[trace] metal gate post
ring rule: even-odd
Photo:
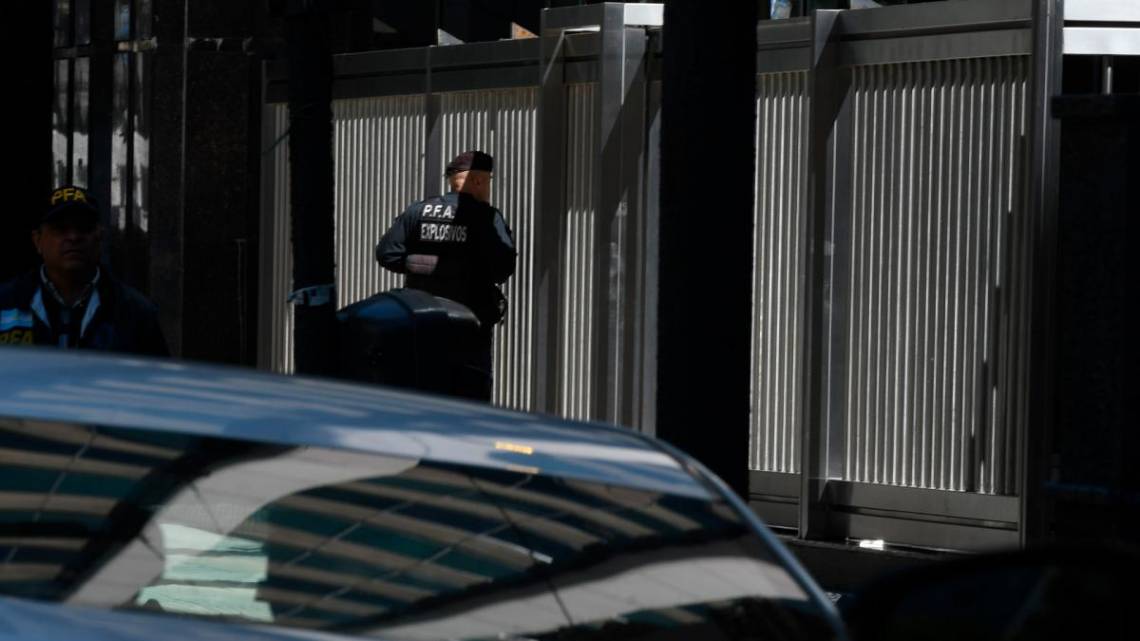
[[[424,52],[424,72],[425,76],[424,87],[425,117],[424,145],[423,198],[428,198],[439,194],[441,189],[441,177],[445,160],[442,156],[442,139],[440,105],[441,101],[439,95],[435,93],[432,80],[433,47],[425,47]]]
[[[1047,516],[1044,512],[1043,487],[1050,473],[1055,407],[1053,400],[1054,342],[1053,337],[1056,237],[1058,202],[1060,123],[1050,112],[1052,97],[1060,92],[1063,52],[1064,0],[1035,0],[1033,7],[1033,75],[1030,86],[1031,111],[1029,115],[1030,152],[1026,179],[1029,188],[1027,213],[1031,218],[1032,277],[1033,313],[1028,357],[1030,361],[1026,414],[1018,423],[1020,520],[1020,542],[1023,547],[1042,539],[1047,527]]]
[[[848,106],[851,84],[851,69],[841,66],[835,37],[840,11],[820,10],[813,13],[813,43],[811,76],[808,206],[806,262],[804,269],[807,284],[803,315],[807,329],[802,347],[804,360],[800,428],[801,477],[798,536],[804,539],[828,538],[827,482],[841,453],[841,422],[833,419],[828,411],[830,400],[828,379],[832,371],[831,348],[833,313],[844,313],[832,304],[836,284],[832,272],[835,219],[847,221],[850,189],[837,190],[836,185],[849,183],[849,111]]]
[[[558,384],[561,365],[558,355],[559,321],[563,314],[560,292],[561,288],[560,251],[562,244],[562,220],[566,202],[566,171],[567,97],[564,64],[565,37],[561,29],[547,27],[550,10],[542,13],[542,32],[540,55],[536,153],[538,160],[536,199],[538,210],[535,233],[539,246],[537,253],[534,323],[536,333],[535,394],[535,409],[553,414],[558,412]]]
[[[603,405],[597,408],[598,416],[610,422],[636,427],[638,422],[637,348],[636,341],[644,327],[643,291],[638,276],[645,261],[638,243],[644,236],[644,206],[640,188],[644,180],[644,156],[646,149],[646,113],[648,37],[643,27],[663,25],[663,6],[606,3],[602,20],[599,78],[596,107],[599,137],[596,143],[600,161],[596,166],[598,224],[596,228],[595,281],[595,309],[605,311],[595,317],[595,336],[599,336],[595,362],[605,363],[605,376],[597,377],[594,397]]]
[[[646,111],[648,82],[645,65],[649,40],[644,28],[663,25],[663,4],[604,4],[544,11],[543,36],[560,36],[568,30],[597,29],[601,35],[594,109],[598,132],[592,144],[596,159],[593,180],[598,187],[593,196],[596,215],[592,293],[595,314],[591,321],[595,339],[589,359],[602,374],[592,379],[590,417],[635,427],[640,421],[640,351],[645,332],[643,315],[644,279],[639,266],[645,259],[642,252],[646,211],[642,191],[645,178],[647,135]],[[542,126],[540,135],[546,140],[553,137],[552,122],[547,113],[548,99],[559,100],[551,83],[548,90],[549,61],[544,47]],[[544,161],[552,158],[546,150],[542,152]]]

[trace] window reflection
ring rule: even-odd
[[[160,527],[165,560],[162,575],[156,583],[141,589],[135,600],[135,607],[165,612],[209,616],[228,616],[270,623],[273,619],[269,603],[258,599],[257,586],[267,579],[268,559],[261,544],[252,540],[219,535],[210,531],[164,522]]]
[[[826,638],[827,632],[806,594],[729,507],[714,501],[599,483],[398,457],[73,425],[0,419],[0,538],[6,560],[0,567],[0,593],[86,605],[347,632],[395,640],[492,639],[652,639],[667,631],[677,638],[732,639],[743,625],[765,638]]]

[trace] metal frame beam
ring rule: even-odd
[[[1010,0],[995,2],[988,0],[974,0],[949,4],[941,3],[902,5],[867,11],[842,11],[839,20],[838,36],[843,40],[860,39],[889,39],[938,34],[961,33],[1029,28],[1032,17],[1032,0]]]
[[[1027,416],[1019,422],[1019,495],[1021,499],[1020,542],[1023,547],[1046,537],[1048,516],[1044,514],[1044,484],[1049,477],[1050,458],[1053,450],[1054,398],[1054,312],[1059,169],[1060,163],[1060,123],[1051,113],[1052,98],[1061,88],[1063,49],[1063,0],[1034,0],[1034,67],[1028,97],[1031,107],[1028,135],[1031,146],[1025,179],[1028,187],[1027,214],[1030,218],[1030,242],[1033,275],[1032,292],[1032,325],[1029,329],[1029,366]]]
[[[543,81],[541,59],[550,39],[545,38],[382,51],[334,56],[334,99],[407,95],[427,92],[429,79],[432,92],[462,91],[540,86]],[[565,80],[579,82],[596,80],[601,38],[595,33],[567,34],[560,41],[560,64],[566,69]],[[282,61],[266,63],[266,103],[284,102],[288,68]]]
[[[274,287],[275,244],[273,240],[275,231],[281,223],[276,219],[277,209],[274,194],[274,186],[277,179],[272,153],[278,142],[273,113],[279,107],[265,102],[263,97],[260,138],[262,148],[259,191],[260,216],[259,221],[258,297],[259,323],[261,329],[258,333],[257,352],[257,365],[259,369],[273,370],[271,359],[274,335],[270,321],[272,314],[267,312],[277,304]],[[265,94],[265,80],[261,93]],[[266,75],[263,62],[263,80]]]
[[[608,22],[611,26],[618,23],[627,27],[659,27],[663,26],[664,5],[652,3],[615,3],[608,2],[589,5],[545,9],[542,15],[542,36],[549,36],[576,31],[602,31]]]
[[[1021,504],[1018,497],[942,491],[842,481],[831,479],[822,482],[826,519],[824,530],[829,536],[820,538],[843,540],[868,538],[885,540],[892,543],[924,547],[979,551],[995,547],[1017,546]],[[771,526],[782,529],[797,528],[801,479],[799,475],[752,471],[750,475],[749,506]]]
[[[799,520],[800,475],[796,474],[754,471],[749,471],[749,488],[748,501],[751,508],[771,527],[796,530]]]
[[[646,402],[638,397],[646,391],[641,381],[645,358],[643,351],[649,344],[643,301],[647,275],[641,266],[646,261],[646,249],[641,242],[651,224],[643,190],[647,173],[647,124],[648,79],[647,66],[651,53],[646,28],[663,25],[663,4],[602,4],[546,10],[543,14],[542,36],[557,37],[560,43],[568,32],[597,29],[599,40],[594,114],[598,125],[594,146],[599,160],[594,169],[594,184],[599,185],[594,202],[595,215],[593,304],[596,312],[592,321],[595,340],[590,358],[604,374],[593,378],[591,417],[629,426],[648,428],[643,419]]]
[[[827,282],[830,265],[827,248],[829,224],[834,215],[835,195],[832,188],[837,172],[835,150],[851,85],[850,70],[842,65],[835,36],[842,11],[816,11],[813,17],[813,43],[809,127],[808,195],[806,263],[803,270],[807,288],[802,316],[806,321],[802,350],[804,361],[800,421],[801,488],[798,527],[800,539],[827,539],[829,532],[825,486],[829,475],[834,442],[829,432],[826,407],[828,397],[824,373],[827,368]]]
[[[661,72],[661,61],[658,55],[661,38],[650,34],[651,51],[647,58],[646,80],[647,84],[646,107],[646,152],[644,157],[642,190],[644,232],[640,247],[639,275],[643,296],[638,310],[641,315],[636,325],[641,334],[636,344],[641,352],[635,357],[639,360],[640,389],[633,392],[640,397],[640,407],[636,422],[641,432],[656,436],[657,386],[657,332],[651,328],[647,310],[657,310],[659,302],[659,258],[661,162],[660,151],[662,91]]]
[[[792,20],[764,21],[757,27],[757,73],[762,74],[809,70],[812,66],[813,34],[813,20],[809,18],[800,18]]]
[[[929,520],[940,519],[948,521],[971,522],[1013,530],[1017,527],[1019,504],[1017,497],[923,489],[831,480],[826,485],[830,505],[842,508],[886,511],[926,516]]]
[[[642,204],[638,187],[643,173],[645,142],[645,66],[648,38],[640,24],[627,22],[631,6],[606,3],[604,12],[596,110],[599,136],[596,143],[601,162],[595,165],[595,183],[600,187],[596,196],[595,309],[603,312],[595,316],[594,336],[598,337],[594,362],[604,365],[605,376],[596,377],[594,398],[605,404],[594,415],[610,422],[634,426],[634,389],[631,376],[637,365],[631,354],[631,331],[638,329],[630,317],[638,313],[636,280],[633,275],[639,262],[637,247],[633,243],[642,227],[640,223]],[[655,26],[660,26],[660,13]]]
[[[881,40],[859,40],[845,41],[840,45],[841,57],[845,64],[853,66],[858,65],[889,64],[938,60],[956,60],[989,57],[1026,55],[1032,52],[1032,35],[1029,28],[959,33],[919,35]]]
[[[439,194],[441,177],[444,160],[443,155],[443,137],[440,113],[441,104],[434,65],[436,55],[440,48],[428,47],[423,50],[424,56],[424,95],[425,117],[423,175],[423,199]]]
[[[566,60],[570,38],[559,35],[541,38],[539,65],[539,95],[536,154],[539,160],[536,190],[536,205],[545,214],[536,218],[536,237],[539,244],[536,280],[538,290],[535,297],[534,324],[539,343],[545,347],[536,350],[536,361],[535,408],[552,413],[557,411],[559,376],[562,366],[558,350],[561,319],[564,313],[560,291],[563,277],[560,258],[563,236],[562,218],[566,202],[566,167],[567,141],[566,137],[567,95]],[[543,12],[544,22],[549,12]]]
[[[962,524],[940,520],[927,520],[916,518],[915,514],[868,510],[837,510],[832,514],[833,528],[846,533],[847,538],[855,540],[867,539],[878,540],[888,540],[909,546],[934,549],[977,552],[1013,548],[1018,545],[1018,537],[1016,528],[982,526],[973,524]]]

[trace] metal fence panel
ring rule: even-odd
[[[1025,56],[854,67],[853,74],[852,185],[846,389],[831,391],[845,396],[845,480],[937,489],[997,493],[1013,493],[1015,457],[1012,428],[994,411],[999,397],[1013,390],[997,389],[995,344],[1001,297],[1026,288],[1023,268],[1011,273],[1004,266],[1006,247],[1019,241],[1012,225],[1025,218],[1021,171],[1028,148],[1026,141],[1026,91],[1030,67]]]
[[[374,259],[374,249],[382,234],[407,204],[422,197],[425,105],[423,95],[333,101],[335,177],[335,256],[337,268],[338,305],[344,306],[402,284],[402,277],[382,270]],[[272,190],[271,262],[263,262],[270,271],[267,295],[261,307],[267,312],[270,338],[267,367],[274,371],[293,372],[292,308],[286,301],[292,282],[292,251],[289,214],[288,109],[286,105],[272,105],[273,133],[277,143],[269,160],[273,175]]]
[[[403,277],[382,269],[374,257],[375,247],[383,234],[407,204],[420,198],[423,182],[425,103],[423,96],[399,96],[334,101],[335,213],[338,306],[349,305],[382,291],[401,286]]]
[[[333,103],[336,202],[335,213],[338,304],[344,306],[402,284],[403,278],[380,268],[373,255],[376,243],[405,205],[422,197],[425,148],[426,100],[423,95],[338,100]],[[518,268],[506,288],[511,307],[496,339],[496,404],[523,410],[533,410],[533,336],[535,145],[536,89],[522,89],[448,93],[440,96],[443,154],[446,159],[468,148],[481,148],[496,157],[497,166],[493,200],[507,217],[520,249]],[[270,342],[268,367],[276,371],[292,372],[292,308],[284,302],[291,287],[291,246],[288,215],[288,146],[283,139],[272,151],[273,201],[272,253],[278,258],[271,263],[270,294],[262,308],[269,311]],[[288,126],[287,106],[271,106],[275,138],[284,135]],[[440,168],[440,192],[445,189]]]
[[[804,269],[808,140],[808,75],[807,71],[761,75],[758,80],[756,148],[757,156],[754,244],[751,455],[749,469],[772,472],[797,473],[800,469],[798,448],[800,387],[802,362]]]
[[[593,376],[601,374],[593,371],[592,356],[594,349],[592,284],[594,280],[593,268],[597,249],[594,245],[596,216],[594,174],[596,155],[593,142],[596,136],[595,84],[576,84],[568,87],[566,205],[562,234],[564,240],[560,262],[563,313],[558,350],[560,366],[559,391],[557,405],[559,415],[577,419],[589,419],[593,401],[591,392]]]
[[[492,155],[496,163],[492,201],[504,214],[512,230],[519,254],[515,275],[506,283],[505,292],[509,302],[507,316],[496,330],[494,365],[495,377],[494,402],[502,406],[529,411],[535,409],[534,370],[535,333],[533,319],[535,292],[535,229],[537,88],[512,89],[448,93],[440,95],[440,113],[442,133],[442,157],[446,160],[465,150],[480,149]],[[441,190],[445,190],[441,168]]]
[[[496,334],[494,402],[512,408],[590,419],[608,391],[597,383],[608,371],[598,352],[605,341],[596,319],[604,293],[597,291],[599,173],[597,62],[597,35],[577,34],[566,39],[567,50],[579,52],[565,67],[578,79],[562,86],[556,115],[564,124],[568,144],[547,146],[545,189],[558,195],[559,204],[537,212],[539,87],[524,84],[536,74],[518,74],[518,63],[533,63],[535,52],[525,48],[483,44],[437,51],[376,52],[344,61],[358,76],[338,79],[341,99],[334,102],[336,209],[336,255],[340,306],[401,284],[398,277],[381,271],[372,256],[375,243],[405,204],[443,186],[442,163],[459,151],[477,147],[495,155],[497,167],[492,197],[512,228],[520,252],[516,273],[507,285],[508,317]],[[291,286],[287,145],[280,144],[267,154],[264,186],[262,321],[268,330],[259,344],[262,366],[284,373],[292,370],[292,310],[285,302]],[[287,107],[279,103],[267,106],[263,133],[267,146],[287,132]],[[542,285],[558,316],[540,328],[539,270],[548,277]],[[284,99],[284,67],[271,67],[270,103]],[[557,239],[548,250],[539,240],[540,216],[545,216],[545,239]],[[407,65],[422,54],[433,65],[430,71]],[[645,132],[630,132],[629,140],[639,140]],[[636,309],[641,301],[628,301],[627,306]]]

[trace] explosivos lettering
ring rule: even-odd
[[[455,225],[443,223],[421,223],[420,228],[420,240],[438,242],[457,242],[461,243],[467,241],[467,227],[464,225]]]

